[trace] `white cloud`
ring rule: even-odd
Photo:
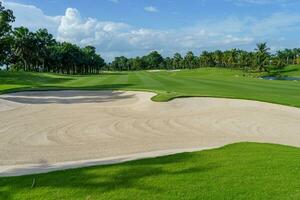
[[[268,4],[273,4],[286,5],[286,4],[298,1],[299,0],[226,0],[229,1],[239,4],[259,4],[263,5]]]
[[[148,12],[158,12],[158,9],[156,7],[152,6],[146,6],[148,7],[144,7],[144,10]]]
[[[113,3],[119,3],[121,1],[117,0],[107,0]]]
[[[229,19],[220,23],[219,25],[220,29],[218,29],[209,22],[192,27],[179,30],[168,30],[166,31],[142,28],[138,28],[122,23],[100,21],[92,18],[84,19],[81,17],[79,11],[72,8],[67,8],[65,15],[61,18],[61,22],[58,28],[57,39],[61,41],[67,41],[76,43],[82,45],[94,45],[104,55],[110,58],[119,55],[130,55],[128,56],[142,55],[153,50],[158,50],[165,54],[173,54],[175,51],[184,52],[188,50],[199,50],[203,48],[214,46],[214,47],[231,45],[241,45],[253,42],[251,37],[231,35],[234,32],[241,32],[240,24],[236,21]],[[235,23],[231,28],[226,25]]]
[[[299,30],[300,28],[300,14],[282,13],[276,13],[263,19],[259,19],[251,17],[240,18],[232,16],[222,19],[213,19],[204,21],[191,27],[184,27],[173,30],[150,29],[141,27],[135,27],[128,24],[109,21],[104,21],[93,18],[83,18],[78,10],[73,8],[68,8],[63,16],[48,16],[44,14],[42,10],[34,6],[8,2],[5,2],[5,6],[13,10],[17,18],[15,26],[26,26],[34,30],[45,27],[60,41],[67,41],[75,43],[81,46],[92,45],[96,47],[99,53],[109,60],[116,56],[124,55],[127,56],[139,56],[154,50],[158,50],[164,55],[170,55],[176,52],[184,53],[191,50],[197,53],[205,49],[209,50],[233,48],[245,48],[252,49],[255,43],[261,41],[270,41],[272,46],[277,47],[285,44],[289,44],[287,40],[282,40],[283,36],[279,30],[284,30],[285,32]]]
[[[276,13],[262,20],[256,20],[256,23],[253,24],[252,29],[253,34],[260,35],[269,35],[277,32],[278,33],[286,31],[292,31],[295,29],[299,29],[300,19],[300,15],[298,14],[277,13]]]
[[[57,25],[60,21],[61,20],[61,16],[48,16],[43,13],[43,11],[35,6],[31,5],[27,5],[13,2],[5,1],[4,0],[3,5],[7,8],[13,10],[16,20],[14,24],[14,26],[25,26],[31,29],[31,30],[35,30],[41,27],[48,26],[46,27],[50,30],[49,31],[53,32],[57,29]]]

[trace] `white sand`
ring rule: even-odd
[[[188,151],[192,151],[222,146],[226,144],[243,141],[276,143],[300,147],[300,109],[296,108],[254,101],[216,98],[182,98],[163,103],[156,103],[149,99],[155,94],[142,92],[104,91],[46,91],[44,92],[23,92],[5,95],[0,95],[0,176],[7,176],[43,172],[74,167],[121,162],[144,157],[150,157]]]

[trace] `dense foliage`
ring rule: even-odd
[[[11,24],[15,19],[11,10],[4,8],[0,1],[0,66],[4,65],[11,70],[20,71],[51,72],[69,74],[87,74],[98,73],[103,70],[116,70],[120,71],[166,69],[172,70],[179,69],[190,69],[202,67],[218,67],[242,69],[249,71],[269,71],[272,69],[280,69],[289,64],[300,64],[300,49],[287,49],[271,54],[269,49],[266,43],[257,44],[257,48],[252,52],[236,49],[224,51],[217,50],[213,52],[204,51],[198,56],[194,55],[193,52],[189,52],[184,56],[176,52],[173,57],[169,57],[163,58],[156,50],[145,56],[133,58],[127,58],[123,56],[115,58],[112,62],[108,64],[96,53],[96,49],[92,46],[80,47],[74,44],[66,42],[57,42],[54,38],[46,29],[41,29],[33,33],[28,29],[24,27],[19,27],[12,29]]]
[[[266,43],[258,43],[255,51],[251,52],[235,49],[224,51],[217,50],[212,52],[204,51],[198,56],[196,56],[190,51],[183,57],[180,53],[175,53],[173,57],[169,57],[163,58],[157,51],[152,52],[148,55],[141,57],[131,58],[129,59],[125,57],[116,57],[114,61],[109,65],[109,69],[114,70],[124,70],[165,69],[171,70],[182,69],[192,69],[202,67],[219,67],[241,69],[249,71],[263,71],[267,72],[273,69],[281,69],[290,64],[300,64],[300,48],[291,50],[287,49],[279,51],[274,54],[270,53]]]
[[[50,72],[72,74],[84,74],[99,73],[101,69],[105,66],[105,61],[96,53],[96,49],[92,46],[88,46],[81,48],[74,44],[66,42],[57,42],[54,38],[46,29],[40,29],[36,32],[32,32],[28,29],[24,27],[19,27],[12,29],[10,23],[14,21],[14,17],[12,11],[4,8],[0,1],[0,14],[1,18],[0,39],[0,64],[5,65],[12,70],[17,70],[41,72]]]

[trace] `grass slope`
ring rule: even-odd
[[[169,72],[165,71],[159,72],[148,72],[144,71],[138,72],[106,73],[101,75],[83,76],[74,76],[34,73],[10,73],[0,72],[0,93],[4,93],[29,89],[112,89],[135,90],[143,90],[156,92],[158,95],[153,99],[157,101],[166,101],[176,97],[191,96],[205,96],[249,99],[300,107],[300,81],[276,81],[262,80],[257,78],[253,78],[251,74],[246,74],[237,70],[210,68],[203,68],[205,69],[185,70],[178,72]],[[300,72],[300,66],[291,66],[283,73],[288,76],[290,72],[293,76]]]
[[[284,75],[294,77],[300,77],[300,66],[298,65],[292,65],[285,68],[281,73]]]
[[[45,174],[6,178],[0,178],[0,199],[61,199],[140,199],[168,199],[172,200],[179,199],[252,199],[300,199],[300,152],[298,148],[267,144],[240,143],[223,147],[223,148],[192,153],[186,153],[151,159],[140,160],[116,165],[92,167],[56,172]],[[32,188],[33,178],[36,182]]]

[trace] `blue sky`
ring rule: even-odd
[[[231,48],[253,49],[257,42],[266,41],[274,51],[283,48],[300,47],[300,0],[294,0],[5,0],[4,5],[13,10],[17,18],[14,26],[26,26],[33,30],[44,27],[48,29],[58,40],[73,42],[81,46],[92,45],[97,46],[97,51],[103,55],[106,59],[110,60],[115,56],[124,55],[129,57],[142,55],[156,49],[167,57],[177,52],[184,53],[191,50],[197,54],[204,50],[226,49]]]

